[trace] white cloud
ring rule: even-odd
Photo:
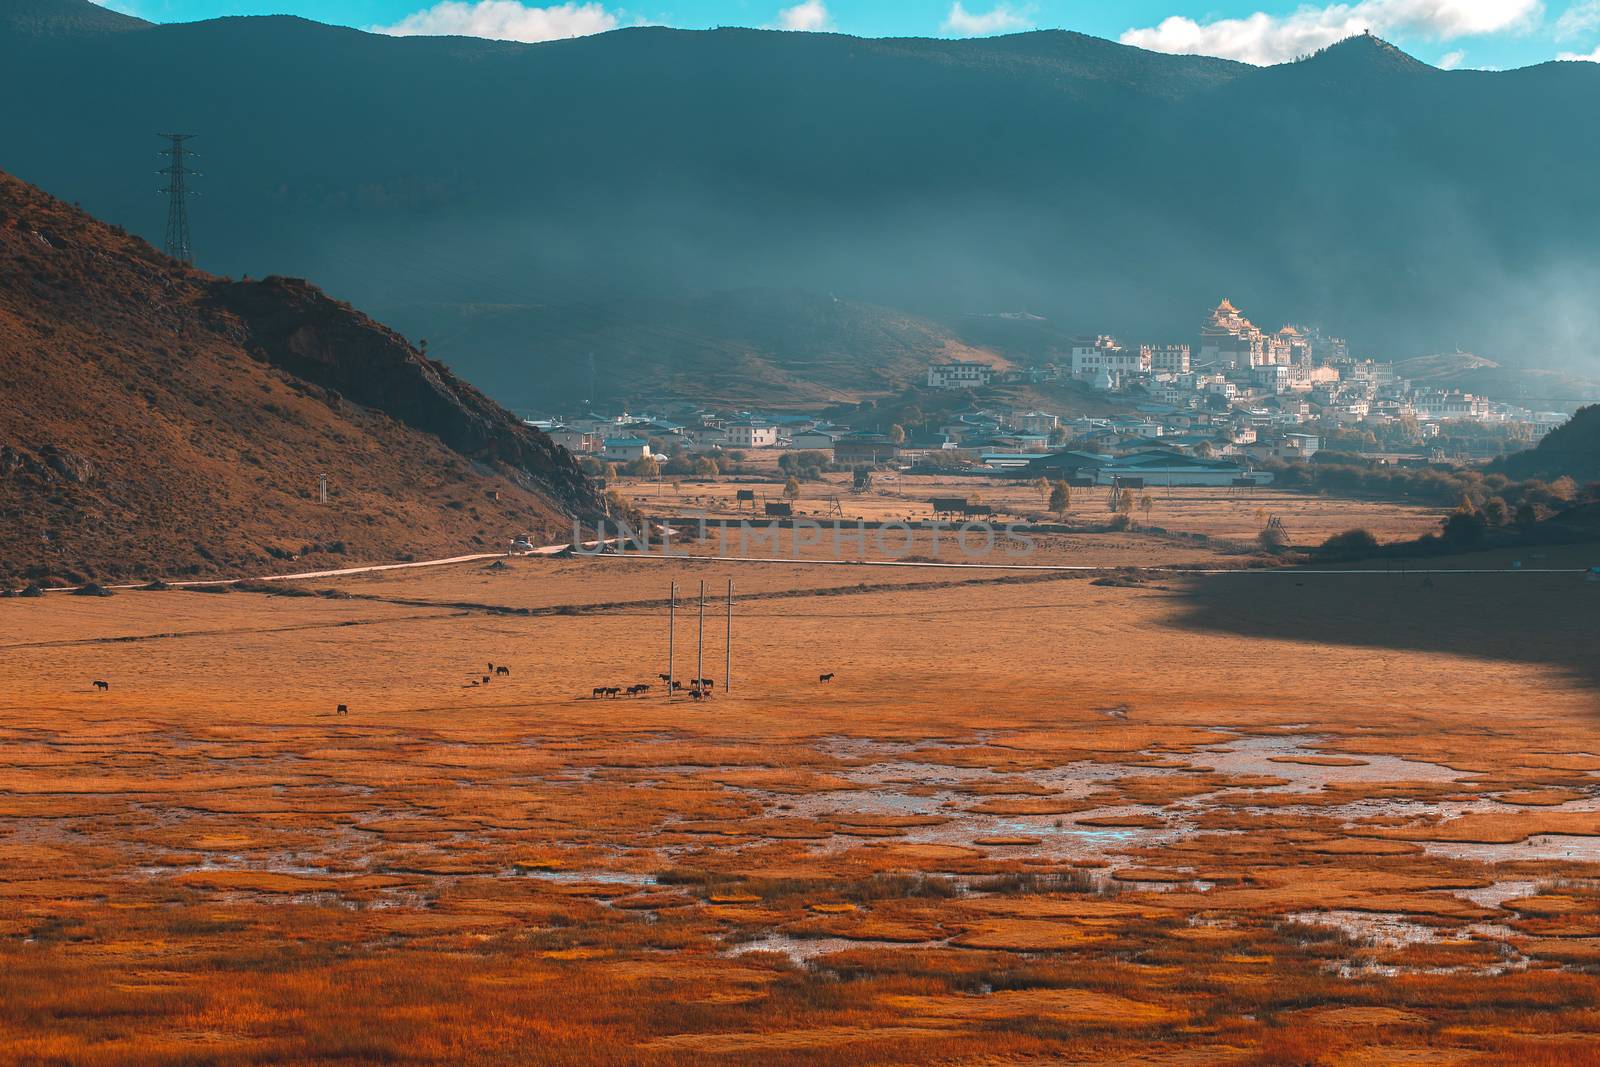
[[[1555,34],[1558,39],[1567,39],[1584,34],[1600,26],[1600,0],[1580,0],[1571,5],[1555,23]]]
[[[985,13],[967,12],[960,0],[955,0],[941,26],[941,32],[959,36],[979,36],[1031,28],[1031,20],[1022,12],[1003,2],[998,4],[991,10]]]
[[[1557,58],[1563,61],[1583,61],[1600,63],[1600,47],[1598,47],[1592,52],[1587,54],[1571,53],[1560,53]]]
[[[444,0],[434,6],[414,13],[389,26],[375,27],[373,31],[398,36],[417,36],[456,35],[525,42],[537,42],[583,36],[607,31],[618,27],[618,17],[598,2],[578,3],[571,2],[548,7],[530,7],[516,0]]]
[[[1437,65],[1441,70],[1454,70],[1460,67],[1466,58],[1466,52],[1462,50],[1454,50],[1441,57]]]
[[[832,19],[823,0],[803,0],[793,6],[782,9],[778,16],[778,27],[785,30],[813,32],[826,30],[832,28]]]
[[[1542,0],[1361,0],[1318,8],[1307,6],[1282,17],[1258,12],[1243,18],[1218,19],[1204,24],[1183,16],[1171,16],[1155,27],[1130,29],[1120,36],[1123,43],[1165,52],[1214,55],[1262,65],[1284,62],[1369,30],[1377,34],[1438,40],[1530,29],[1539,22],[1544,10]]]

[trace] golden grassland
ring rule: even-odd
[[[1464,559],[1493,573],[1402,575],[1249,571],[1096,585],[1094,576],[628,559],[526,559],[311,583],[308,596],[170,591],[6,601],[0,612],[0,1059],[21,1063],[698,1063],[1557,1064],[1600,1062],[1600,705],[1593,688],[1600,588],[1570,573],[1510,572],[1504,553]],[[722,603],[708,604],[704,673],[719,679],[713,700],[666,699],[666,586],[736,583],[733,689],[725,691]],[[680,603],[676,669],[693,676],[698,611]],[[657,683],[640,699],[593,699],[593,687]],[[1588,564],[1579,549],[1551,550],[1545,566]],[[481,684],[490,661],[513,672]]]
[[[1336,533],[1363,527],[1383,541],[1406,540],[1436,529],[1449,510],[1408,504],[1335,498],[1270,489],[1234,490],[1228,488],[1151,486],[1134,492],[1135,508],[1132,517],[1139,525],[1233,541],[1252,542],[1270,517],[1279,517],[1297,545],[1315,546]],[[839,517],[881,522],[934,519],[933,497],[958,497],[994,508],[997,522],[1037,520],[1056,524],[1060,517],[1047,511],[1048,498],[1031,483],[1014,479],[877,473],[871,491],[851,493],[849,474],[830,473],[817,480],[800,482],[795,513],[818,519]],[[713,517],[751,516],[752,504],[739,505],[736,495],[742,489],[756,493],[755,514],[766,501],[785,502],[783,473],[773,468],[768,478],[753,476],[712,480],[664,477],[658,480],[620,479],[614,487],[648,515],[678,514],[695,507]],[[1074,488],[1066,523],[1086,527],[1104,526],[1111,517],[1108,487]],[[770,465],[772,454],[752,453],[757,467]],[[1151,508],[1141,507],[1147,495]]]

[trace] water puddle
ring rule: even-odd
[[[1343,910],[1294,912],[1283,917],[1288,922],[1306,926],[1332,928],[1359,943],[1393,948],[1419,944],[1433,943],[1442,939],[1438,928],[1413,921],[1402,914]]]
[[[1494,843],[1431,841],[1426,840],[1415,842],[1429,854],[1450,858],[1492,864],[1524,860],[1561,860],[1577,862],[1600,862],[1600,836],[1535,835],[1523,841],[1510,843]]]
[[[890,950],[923,949],[948,945],[948,940],[936,940],[921,942],[908,942],[877,940],[860,940],[840,938],[801,938],[780,934],[770,934],[758,939],[739,943],[726,949],[721,955],[735,957],[760,952],[778,953],[784,955],[797,964],[806,964],[822,956],[840,952],[862,949]]]

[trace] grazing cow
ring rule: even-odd
[[[683,688],[683,682],[674,680],[671,684],[673,692],[681,691]]]
[[[671,675],[663,673],[664,674],[658,674],[658,679],[664,683],[672,681]]]
[[[708,690],[714,688],[714,679],[705,678],[697,680],[697,684],[701,687]]]
[[[481,677],[482,684],[486,685],[490,683],[492,679],[490,675],[485,675]]]
[[[495,674],[499,676],[509,676],[511,672],[509,667],[503,666],[495,667]]]
[[[827,683],[832,681],[835,677],[834,673],[819,674],[819,683]]]
[[[489,662],[486,669],[491,673],[495,671],[495,665],[491,662]]]
[[[594,687],[592,695],[595,699],[606,695],[607,691],[606,687]]]
[[[609,687],[606,691],[608,697],[614,698],[619,696],[622,691],[620,687]]]
[[[348,707],[345,703],[337,705],[336,714],[340,716],[345,716],[349,714]]]
[[[94,688],[99,691],[109,691],[109,683],[101,680],[97,680],[92,683]]]
[[[693,700],[698,701],[704,699],[708,694],[698,688],[691,690],[691,696]]]

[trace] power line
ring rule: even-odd
[[[187,206],[189,196],[196,195],[186,188],[189,175],[199,176],[199,172],[189,170],[185,160],[194,154],[185,145],[195,134],[158,134],[169,141],[171,145],[160,153],[170,159],[170,164],[159,172],[169,177],[168,185],[160,191],[168,196],[168,216],[164,249],[168,256],[188,265],[193,265]]]

